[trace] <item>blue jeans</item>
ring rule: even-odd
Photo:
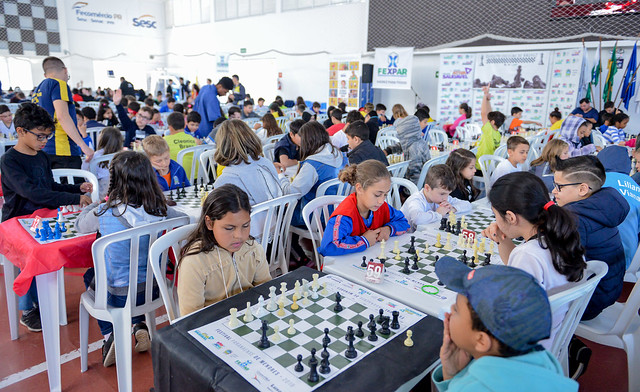
[[[19,310],[26,311],[31,310],[38,306],[38,297],[37,293],[36,280],[34,276],[31,284],[29,289],[25,295],[19,297]]]
[[[114,295],[108,292],[107,295],[107,304],[114,307],[124,307],[128,296]],[[111,323],[103,320],[97,320],[99,326],[101,331],[102,335],[107,335],[113,331],[113,327]],[[84,275],[84,282],[87,289],[92,285],[95,274],[94,268],[89,268]],[[137,293],[136,306],[145,302],[145,293],[143,291]],[[137,324],[143,322],[145,318],[143,315],[132,317],[132,324]],[[158,298],[159,294],[158,288],[154,287],[152,294],[153,299]]]

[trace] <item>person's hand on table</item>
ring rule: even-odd
[[[451,313],[445,313],[443,338],[443,342],[440,351],[440,357],[442,365],[442,372],[443,380],[448,380],[452,378],[463,369],[467,366],[471,359],[471,356],[465,351],[460,348],[451,340],[450,331],[450,321]]]
[[[85,207],[92,203],[92,201],[90,197],[85,195],[81,195],[79,204],[81,207]]]
[[[500,230],[496,222],[492,222],[487,228],[483,230],[481,234],[487,238],[496,242],[496,243],[500,243],[502,241],[507,239],[506,235]]]
[[[603,147],[601,146],[596,146],[595,148],[597,152],[599,152],[603,150]]]
[[[280,173],[284,173],[286,169],[286,167],[280,163],[279,162],[275,162],[273,163],[275,167],[277,172]]]
[[[386,241],[388,241],[391,235],[391,228],[388,226],[384,226],[379,229],[380,231],[376,239],[377,242],[379,242],[383,240]]]
[[[377,242],[378,235],[380,234],[381,229],[379,228],[380,229],[370,230],[366,231],[362,236],[368,241],[371,246]]]
[[[89,193],[93,192],[93,185],[89,182],[85,182],[80,185],[80,191],[84,193]]]
[[[575,116],[580,117],[581,117],[582,119],[583,115],[578,113],[579,114],[575,114]]]

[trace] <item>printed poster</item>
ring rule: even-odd
[[[459,117],[458,108],[461,103],[465,102],[471,104],[473,95],[473,74],[475,59],[475,54],[440,54],[440,66],[438,86],[438,102],[437,119],[441,121],[452,122]]]
[[[510,52],[506,53],[487,53],[477,54],[474,78],[474,88],[481,88],[489,84],[491,88],[508,89],[546,89],[549,58],[549,52]]]
[[[566,118],[575,108],[576,99],[579,91],[580,75],[582,67],[583,55],[582,48],[576,48],[556,51],[553,55],[550,74],[549,95],[547,110],[547,115],[557,107],[562,114],[562,118]],[[593,90],[594,94],[597,91]],[[548,126],[548,119],[546,120]]]
[[[388,48],[375,48],[375,55],[373,77],[373,88],[393,89],[411,89],[411,78],[414,47],[390,47]]]
[[[328,104],[331,106],[337,106],[341,101],[347,104],[347,110],[357,110],[359,106],[360,80],[361,73],[360,62],[360,57],[356,55],[338,57],[331,59],[329,65],[329,95]]]

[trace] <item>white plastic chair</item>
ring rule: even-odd
[[[97,173],[98,167],[99,164],[105,162],[110,163],[113,158],[117,153],[111,153],[113,154],[108,154],[100,156],[101,157],[93,158],[90,162],[90,170],[93,174]]]
[[[287,121],[289,121],[287,116],[285,112],[285,116],[283,117],[279,117],[275,119],[278,126],[281,130],[284,130],[286,125]]]
[[[215,145],[213,148],[205,151],[201,153],[199,158],[201,166],[206,174],[203,178],[207,181],[215,181],[217,177],[217,173],[216,168],[217,168],[217,164],[214,157],[216,150]]]
[[[398,210],[402,207],[402,202],[400,198],[401,190],[402,187],[407,188],[411,194],[418,192],[419,190],[415,184],[409,180],[403,178],[391,177],[391,187],[390,191],[387,195],[386,202],[394,208]]]
[[[263,154],[265,158],[271,162],[274,162],[275,148],[275,143],[268,143],[270,144],[265,144],[263,147]]]
[[[318,114],[317,117],[316,121],[322,123],[328,119],[328,115],[326,114]]]
[[[266,138],[263,144],[263,145],[274,144],[285,136],[284,132],[283,134],[276,135]]]
[[[493,154],[493,155],[506,159],[508,158],[507,147],[507,146],[505,143],[497,148],[496,149]]]
[[[280,197],[252,206],[251,217],[251,226],[257,224],[262,226],[262,232],[261,236],[257,238],[260,242],[266,253],[270,271],[273,277],[278,276],[277,271],[279,268],[280,274],[284,274],[288,272],[288,255],[284,253],[288,247],[287,241],[290,237],[287,234],[289,230],[292,216],[297,203],[301,196],[298,192]]]
[[[640,280],[640,243],[629,266],[626,270],[624,278],[624,282],[632,282],[630,283],[636,282]]]
[[[321,243],[324,232],[325,226],[329,220],[331,213],[329,207],[331,206],[336,207],[347,197],[343,196],[331,195],[333,196],[325,196],[317,197],[305,205],[302,212],[303,218],[312,242],[318,271],[322,271],[323,261],[317,251],[317,250]]]
[[[328,189],[329,188],[337,185],[337,190],[336,195],[347,196],[355,191],[355,188],[348,183],[342,182],[338,178],[334,179],[328,180],[319,185],[316,191],[316,197],[325,196]]]
[[[389,146],[394,145],[400,142],[398,138],[394,136],[382,135],[384,136],[378,136],[376,140],[376,146],[383,150]]]
[[[419,177],[417,184],[418,189],[423,189],[424,185],[428,171],[433,165],[441,164],[445,163],[447,159],[449,154],[444,154],[429,160],[424,164]]]
[[[400,162],[395,164],[389,165],[387,168],[389,172],[390,172],[392,177],[395,177],[404,178],[406,173],[408,169],[409,161],[403,161],[405,162]]]
[[[90,182],[93,186],[93,190],[91,193],[91,199],[93,203],[99,201],[99,186],[97,178],[94,174],[89,171],[77,169],[64,169],[54,169],[52,170],[54,181],[59,182],[61,178],[66,178],[69,184],[75,184],[74,177],[80,178],[84,178],[88,182]]]
[[[138,282],[138,260],[141,240],[147,237],[150,245],[166,231],[188,224],[189,217],[179,217],[133,228],[101,237],[93,243],[92,248],[95,272],[95,290],[87,290],[80,296],[79,317],[81,365],[81,372],[87,371],[89,315],[95,318],[111,322],[113,327],[118,385],[120,391],[132,391],[131,316],[145,315],[150,336],[152,339],[156,329],[155,320],[155,310],[161,307],[163,303],[161,298],[152,299],[154,282],[152,269],[148,266],[149,258],[146,259],[145,300],[143,304],[136,305]],[[119,242],[128,242],[130,246],[129,258],[130,262],[129,284],[126,305],[122,308],[113,307],[107,304],[107,276],[105,254],[109,246]]]
[[[244,122],[252,129],[255,124],[255,123],[259,122],[262,120],[258,117],[250,117],[252,118],[248,118],[241,120]]]
[[[529,154],[534,153],[536,154],[536,157],[541,155],[543,149],[547,142],[548,136],[544,133],[532,137],[529,141],[530,145]]]
[[[181,316],[178,304],[178,300],[176,286],[176,274],[173,275],[173,279],[168,278],[166,272],[167,263],[169,259],[169,249],[172,250],[177,267],[183,247],[187,238],[197,228],[197,222],[174,229],[159,238],[150,246],[149,253],[149,257],[150,263],[154,277],[158,285],[160,292],[170,323]]]
[[[479,164],[482,170],[485,186],[485,190],[487,197],[489,193],[492,185],[490,179],[494,171],[498,164],[506,160],[500,156],[492,155],[484,155],[479,158]]]
[[[428,143],[430,146],[433,145],[443,145],[443,146],[447,143],[448,139],[446,132],[436,129],[431,129],[429,132],[429,138]]]
[[[566,289],[549,296],[549,300],[552,314],[559,309],[568,305],[568,308],[561,325],[555,337],[550,351],[556,357],[563,367],[564,372],[568,377],[568,345],[575,331],[597,285],[607,272],[608,268],[607,264],[601,261],[594,261],[587,261],[587,267],[582,278],[579,282],[573,283]]]
[[[90,136],[94,143],[94,149],[97,150],[99,135],[101,131],[106,127],[104,126],[97,126],[95,127],[91,127],[86,129],[87,134]]]
[[[397,137],[397,132],[395,126],[388,126],[384,128],[382,128],[379,130],[377,135],[376,140],[381,137],[386,136],[390,136],[398,138]]]
[[[190,170],[187,174],[190,182],[193,183],[194,178],[198,175],[198,167],[200,164],[199,158],[202,152],[216,148],[215,145],[203,144],[190,147],[186,148],[178,152],[177,159],[176,158],[177,163],[184,167],[183,165],[184,157],[188,154],[193,154],[192,162]],[[204,172],[203,168],[199,169]]]
[[[640,283],[636,282],[633,289],[625,303],[617,302],[605,309],[594,319],[580,322],[575,332],[576,335],[596,343],[625,350],[627,356],[628,378],[628,391],[640,391],[640,347],[640,319],[638,312],[640,305]]]
[[[608,144],[602,135],[602,133],[598,130],[593,130],[592,133],[594,144],[597,147],[603,147],[603,148]]]

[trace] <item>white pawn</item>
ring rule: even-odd
[[[287,332],[289,335],[293,335],[297,332],[296,331],[293,325],[294,325],[294,321],[295,320],[291,319],[289,321],[289,327],[287,331]]]
[[[264,298],[261,294],[258,299],[258,307],[256,311],[255,312],[255,316],[256,318],[260,318],[264,316],[265,315],[264,302]]]
[[[274,342],[279,342],[281,339],[281,337],[279,333],[279,325],[278,327],[277,325],[273,327],[274,331],[273,335],[271,336],[271,340]]]
[[[247,305],[245,313],[243,319],[244,322],[246,323],[250,322],[254,320],[254,317],[251,310],[251,303],[247,301]]]
[[[315,299],[319,299],[317,298],[319,297],[317,292],[317,288],[316,288],[312,286],[311,297],[311,298],[315,300]]]
[[[323,288],[321,292],[321,294],[325,296],[328,295],[327,284],[327,282],[323,282]]]
[[[266,307],[267,310],[271,312],[276,310],[277,309],[276,300],[275,302],[276,292],[276,287],[274,286],[270,286],[272,287],[269,287],[270,292],[269,297],[269,301]]]
[[[304,298],[302,302],[302,305],[305,306],[309,305],[310,301],[309,302],[308,295],[309,295],[308,291],[304,291]]]
[[[237,327],[239,323],[237,317],[237,308],[231,308],[230,310],[230,314],[231,318],[230,318],[228,326],[231,328],[233,328]]]
[[[404,344],[407,347],[412,347],[414,344],[412,338],[412,331],[410,330],[406,330],[407,338],[405,339]]]
[[[452,250],[451,237],[451,233],[447,233],[447,239],[444,248],[446,250]]]

